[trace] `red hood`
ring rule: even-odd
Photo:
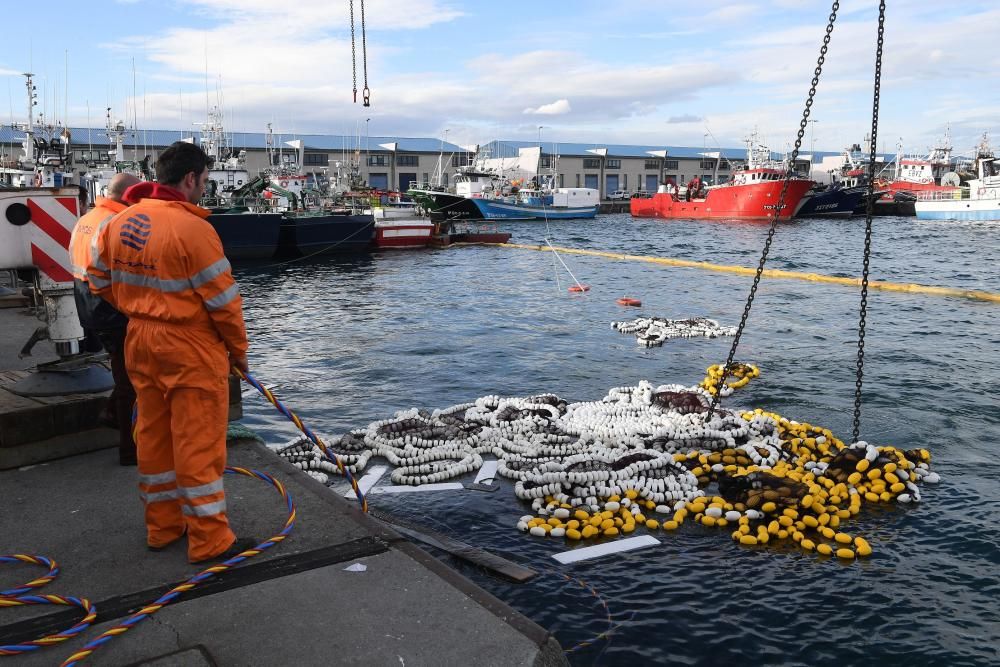
[[[182,192],[172,187],[156,182],[149,182],[148,181],[138,183],[128,188],[123,195],[123,200],[129,204],[136,204],[142,199],[156,199],[170,201],[176,201],[187,202],[187,198]]]

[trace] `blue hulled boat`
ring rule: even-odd
[[[288,212],[218,212],[209,216],[208,221],[219,234],[226,256],[231,260],[245,260],[296,257],[306,255],[364,251],[368,250],[374,236],[375,227],[372,215],[331,212],[302,213]]]
[[[530,190],[521,190],[503,197],[475,197],[468,199],[478,210],[482,219],[495,220],[570,219],[594,218],[598,209],[598,203],[596,190],[584,188],[560,188],[552,191]]]
[[[867,187],[863,185],[844,186],[840,183],[836,183],[826,186],[815,186],[803,199],[795,217],[838,216],[849,216],[862,205]]]

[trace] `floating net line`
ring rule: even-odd
[[[720,326],[717,321],[702,317],[674,320],[656,317],[641,317],[634,320],[626,321],[616,321],[611,323],[612,328],[624,334],[635,334],[638,344],[647,347],[659,346],[669,339],[680,338],[695,338],[699,337],[714,338],[722,336],[734,336],[736,332],[736,327],[726,326]]]

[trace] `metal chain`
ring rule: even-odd
[[[367,72],[367,59],[366,36],[364,0],[360,0],[361,14],[362,41],[363,61],[363,81],[364,85],[363,92],[363,107],[370,107],[370,101],[371,93],[368,85]]]
[[[354,103],[357,103],[357,92],[356,61],[355,38],[354,7],[353,0],[349,0],[350,16],[351,41],[352,59],[353,96]]]
[[[874,188],[877,138],[880,100],[880,88],[883,48],[884,42],[885,0],[881,0],[879,7],[879,17],[871,134],[870,156],[868,168],[868,177],[865,237],[858,337],[858,348],[855,390],[852,442],[857,442],[860,435],[860,429],[866,324],[873,211],[874,207]]]
[[[794,164],[800,150],[817,87],[839,8],[839,1],[835,0],[832,4],[831,11],[814,72],[794,146],[788,165],[781,192],[772,219],[764,247],[744,310],[725,364],[717,391],[712,397],[711,404],[705,418],[707,420],[711,418],[721,399],[722,389],[732,367],[739,343],[750,313],[755,296],[783,208],[788,187],[794,172]]]

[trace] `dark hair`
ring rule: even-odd
[[[158,156],[155,166],[157,181],[166,185],[177,185],[182,181],[187,173],[193,172],[196,176],[200,176],[204,169],[209,166],[209,158],[200,147],[190,143],[178,141],[173,143]]]

